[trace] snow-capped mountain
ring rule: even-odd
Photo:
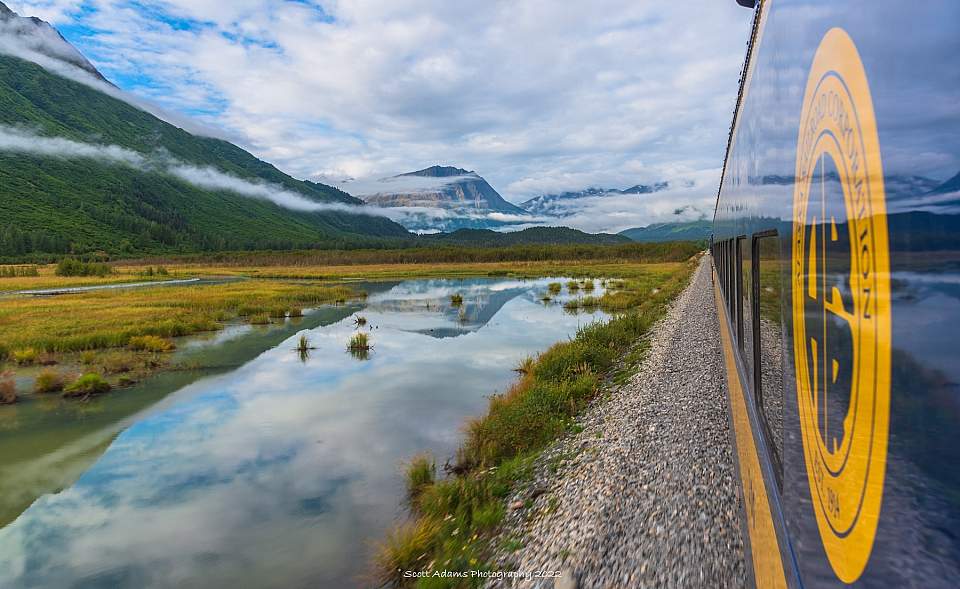
[[[343,184],[343,189],[371,204],[383,207],[402,208],[408,213],[399,221],[411,230],[418,231],[448,231],[463,228],[492,228],[527,222],[528,212],[505,200],[485,179],[475,172],[456,167],[435,165],[424,169],[367,182],[361,181]]]
[[[584,199],[631,195],[644,195],[662,191],[670,188],[669,182],[658,182],[650,185],[640,184],[625,189],[605,188],[590,188],[580,191],[572,191],[553,194],[540,195],[523,202],[520,206],[528,212],[535,215],[543,215],[559,217],[566,217],[574,214],[581,209],[575,203]]]

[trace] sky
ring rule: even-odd
[[[349,178],[378,178],[443,163],[477,171],[507,199],[517,203],[540,194],[596,187],[621,188],[667,180],[686,187],[681,194],[664,193],[656,210],[691,204],[712,210],[752,14],[732,0],[685,2],[594,0],[586,3],[537,0],[458,2],[430,0],[8,0],[11,10],[50,21],[109,79],[126,91],[212,129],[294,176],[333,183]],[[611,220],[587,221],[584,229],[612,229]],[[619,223],[633,225],[645,220],[637,217]]]

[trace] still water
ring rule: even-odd
[[[80,408],[59,401],[23,403],[0,414],[0,562],[0,587],[340,587],[361,585],[370,560],[371,543],[404,514],[402,461],[427,448],[443,462],[457,447],[465,417],[484,412],[489,394],[504,390],[516,376],[511,369],[522,359],[574,334],[579,326],[605,318],[602,313],[565,314],[559,303],[571,297],[566,293],[548,305],[540,301],[550,281],[488,280],[426,280],[366,286],[371,295],[360,305],[315,310],[301,321],[263,330],[239,325],[207,339],[180,343],[181,361],[196,363],[197,369],[164,374]],[[367,319],[373,349],[365,360],[345,351],[359,312]],[[305,359],[293,349],[303,333],[314,348]],[[449,305],[452,293],[464,295],[463,313]]]

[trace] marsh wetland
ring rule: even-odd
[[[598,308],[569,305],[584,294],[548,285],[569,282],[569,278],[462,278],[374,282],[351,285],[368,296],[304,309],[300,317],[288,314],[263,326],[234,321],[218,332],[174,338],[177,350],[169,353],[171,369],[147,375],[135,385],[81,402],[44,395],[27,395],[0,410],[0,586],[57,587],[79,583],[86,587],[354,586],[369,570],[374,543],[406,515],[404,464],[422,450],[442,459],[455,455],[466,418],[484,413],[490,395],[508,389],[517,376],[513,370],[522,360],[576,334],[580,327],[609,317]],[[357,334],[367,336],[362,350],[352,349]],[[598,280],[592,296],[605,294]]]

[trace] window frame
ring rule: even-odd
[[[753,394],[759,420],[765,437],[768,441],[767,450],[774,472],[778,490],[783,491],[783,458],[779,454],[773,440],[773,433],[767,418],[763,403],[764,396],[762,371],[763,367],[763,350],[760,333],[760,240],[771,238],[779,239],[780,235],[778,230],[770,229],[751,234],[751,286],[752,294],[751,303],[753,342]],[[781,390],[781,403],[785,405],[786,399],[785,390]],[[781,300],[781,316],[777,320],[783,330],[782,305]],[[783,415],[781,411],[781,433],[783,430]],[[780,370],[782,379],[783,365]]]

